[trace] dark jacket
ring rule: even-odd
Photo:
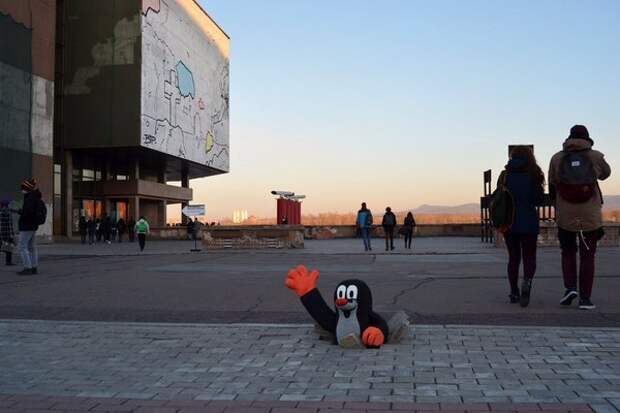
[[[13,219],[10,212],[9,208],[4,208],[0,208],[0,241],[9,242],[13,243],[14,241]]]
[[[24,195],[24,199],[22,209],[18,212],[20,216],[18,223],[18,227],[19,231],[36,231],[39,226],[37,223],[36,215],[37,207],[39,201],[42,197],[41,192],[37,189],[29,192]]]
[[[526,170],[527,160],[520,158],[513,158],[509,162],[505,170],[500,176],[498,183],[499,186],[503,181],[505,173],[507,174],[506,183],[508,189],[514,198],[515,206],[515,215],[514,222],[510,230],[513,234],[538,234],[540,230],[539,223],[539,218],[536,207],[542,205],[544,198],[544,187],[535,183]]]
[[[124,220],[123,218],[119,219],[116,225],[119,234],[124,234],[127,230],[127,225]]]
[[[87,222],[84,217],[81,217],[78,224],[79,233],[84,236],[87,232]]]
[[[414,217],[409,217],[407,216],[404,221],[404,226],[411,229],[416,226],[416,223]]]
[[[97,227],[97,223],[94,219],[90,219],[87,223],[87,229],[89,234],[95,234]]]
[[[385,213],[382,220],[382,226],[387,227],[393,227],[395,226],[397,222],[396,217],[394,213],[390,211]]]

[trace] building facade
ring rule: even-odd
[[[188,180],[229,172],[228,88],[229,58],[229,38],[194,0],[109,0],[105,1],[57,0],[46,12],[51,22],[51,41],[45,45],[53,50],[45,56],[54,74],[43,92],[32,87],[31,113],[41,112],[36,102],[46,102],[49,106],[45,137],[47,162],[35,177],[40,182],[48,182],[47,188],[40,185],[51,211],[47,233],[62,236],[75,234],[80,216],[129,220],[144,215],[154,227],[166,225],[166,205],[178,203],[186,204],[193,198]],[[50,0],[25,0],[29,7],[21,11],[24,16]],[[27,68],[27,59],[2,50],[1,63],[5,55]],[[30,142],[41,140],[35,130],[41,126],[32,121]],[[15,176],[3,183],[2,191],[22,181]],[[5,6],[16,2],[0,0],[0,16],[9,15]],[[24,167],[15,173],[27,177],[31,171]],[[30,148],[24,147],[21,152],[37,154],[32,143]],[[10,138],[0,141],[1,145],[15,141]],[[21,136],[28,136],[24,125],[23,130]],[[19,101],[23,108],[28,102]],[[45,92],[45,100],[38,95]]]

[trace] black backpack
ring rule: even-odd
[[[41,225],[45,224],[47,216],[47,209],[45,204],[42,199],[38,199],[36,204],[35,215],[35,221],[37,225]]]
[[[597,176],[591,158],[587,155],[587,151],[579,151],[577,152],[565,152],[560,163],[558,191],[561,197],[570,203],[584,203],[590,200],[596,194],[595,189],[598,184]]]
[[[513,195],[510,192],[507,187],[507,173],[504,171],[500,177],[497,188],[491,196],[490,203],[490,216],[493,227],[497,229],[499,232],[504,233],[510,230],[514,222],[515,210],[515,203]]]

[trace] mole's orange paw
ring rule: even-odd
[[[305,266],[301,265],[293,269],[289,270],[286,280],[286,287],[295,291],[298,296],[301,297],[314,289],[319,278],[319,271],[314,270],[310,273]]]
[[[372,347],[379,347],[384,344],[385,340],[383,332],[378,328],[370,326],[364,331],[362,335],[362,341],[365,346]]]

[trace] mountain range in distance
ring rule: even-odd
[[[480,205],[477,203],[469,203],[455,206],[434,205],[424,204],[416,208],[411,210],[413,214],[427,214],[450,215],[472,215],[480,213]],[[613,210],[620,209],[620,195],[609,195],[604,197],[604,209]]]

